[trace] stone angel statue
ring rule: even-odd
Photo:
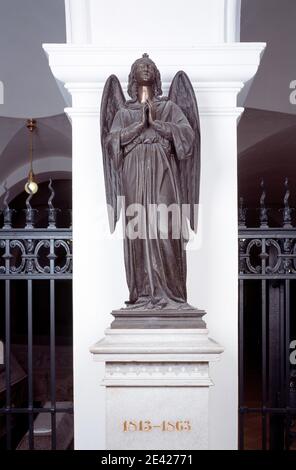
[[[200,164],[200,130],[198,109],[194,91],[187,75],[182,70],[176,74],[171,84],[168,97],[163,97],[160,73],[155,64],[146,53],[133,63],[128,80],[128,93],[131,99],[126,100],[119,81],[115,75],[111,75],[106,82],[103,93],[101,108],[101,136],[107,204],[110,209],[109,214],[110,230],[114,230],[122,208],[125,225],[124,252],[126,274],[130,297],[126,304],[126,309],[173,309],[184,310],[193,308],[187,303],[186,280],[186,244],[188,240],[187,218],[193,231],[197,231],[197,220],[196,211],[199,198]],[[136,224],[134,211],[137,207]],[[135,237],[135,224],[138,232]],[[123,200],[123,206],[117,202]]]

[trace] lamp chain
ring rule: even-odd
[[[30,133],[29,140],[29,163],[30,167],[28,176],[28,180],[25,186],[25,191],[29,194],[35,194],[38,190],[38,186],[36,182],[34,181],[33,164],[33,133],[36,128],[36,121],[33,119],[28,119],[27,122],[27,127]]]

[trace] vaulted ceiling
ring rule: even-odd
[[[47,59],[42,48],[43,42],[62,43],[66,42],[64,0],[1,0],[0,6],[0,79],[4,86],[4,103],[0,105],[0,198],[4,191],[3,182],[7,181],[7,186],[13,188],[10,192],[10,199],[14,196],[17,190],[22,190],[24,180],[28,174],[29,164],[29,133],[26,127],[26,118],[37,118],[37,129],[34,139],[34,168],[37,174],[39,182],[47,178],[49,174],[54,174],[58,177],[65,178],[65,172],[71,174],[71,125],[63,111],[70,101],[66,91],[57,83],[50,70]]]
[[[238,125],[238,148],[239,156],[238,160],[239,194],[245,197],[247,205],[252,208],[255,216],[255,209],[258,205],[261,192],[260,183],[262,177],[265,181],[267,197],[266,201],[269,207],[282,205],[285,190],[284,185],[284,178],[288,176],[291,193],[291,204],[295,205],[296,199],[296,105],[290,103],[290,83],[296,79],[296,56],[295,52],[296,36],[296,2],[292,0],[242,0],[241,21],[241,41],[264,41],[268,43],[257,73],[251,84],[247,84],[241,94],[239,103],[246,108]],[[281,217],[277,209],[273,213],[273,217]]]
[[[0,104],[0,185],[18,167],[24,167],[28,158],[27,152],[28,146],[25,124],[26,118],[33,117],[38,118],[38,132],[35,143],[35,157],[40,160],[60,155],[71,160],[71,127],[62,111],[70,102],[66,91],[52,76],[46,57],[42,48],[42,43],[62,43],[66,42],[64,0],[0,0],[0,79],[4,85],[4,104]],[[295,52],[296,36],[296,2],[292,0],[242,0],[241,25],[241,41],[267,41],[267,47],[257,74],[254,80],[246,85],[239,98],[239,104],[247,108],[239,123],[238,138],[240,183],[247,189],[252,173],[265,171],[277,164],[285,160],[285,172],[294,172],[294,154],[296,150],[295,134],[296,106],[289,103],[290,82],[296,78],[296,56]],[[281,143],[284,138],[287,144],[284,157]],[[59,162],[57,158],[52,160],[54,166]]]
[[[66,43],[64,0],[0,0],[0,78],[4,86],[4,104],[0,104],[0,116],[25,118],[30,117],[41,117],[55,115],[62,113],[65,106],[65,101],[49,68],[48,61],[42,48],[42,43],[46,42],[53,43]]]
[[[64,0],[0,0],[0,79],[4,85],[4,104],[0,105],[0,116],[15,117],[41,117],[55,115],[62,113],[68,97],[62,86],[59,88],[48,66],[47,59],[41,45],[45,43],[66,43],[66,34]],[[296,36],[296,0],[241,0],[241,41],[266,41],[268,44],[257,74],[251,86],[247,86],[241,94],[240,104],[247,107],[285,113],[296,114],[296,105],[292,105],[289,100],[289,83],[296,78],[296,56],[295,52]],[[104,10],[102,1],[102,15]]]
[[[241,95],[240,101],[246,108],[254,108],[292,114],[296,114],[296,105],[291,104],[289,98],[291,91],[289,87],[291,81],[296,79],[296,56],[295,52],[296,36],[296,4],[295,0],[242,0],[241,7],[241,42],[255,42],[259,41],[267,42],[267,46],[262,58],[258,71],[252,82],[251,87],[247,86]]]

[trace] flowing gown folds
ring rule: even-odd
[[[186,281],[186,253],[185,248],[187,237],[184,221],[174,212],[174,217],[169,209],[164,217],[158,212],[155,217],[155,207],[172,207],[181,209],[182,202],[179,161],[191,157],[194,137],[194,133],[187,119],[179,107],[168,99],[154,99],[155,121],[162,131],[156,131],[151,127],[146,127],[140,135],[122,144],[122,134],[126,128],[131,129],[142,120],[142,105],[137,102],[128,102],[116,113],[107,142],[108,155],[113,160],[115,167],[121,174],[122,197],[124,195],[126,234],[124,241],[124,252],[126,273],[130,296],[127,308],[187,308]],[[175,228],[178,223],[180,230]]]

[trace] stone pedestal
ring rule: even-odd
[[[105,373],[103,385],[106,389],[106,448],[114,450],[140,449],[145,450],[160,449],[158,450],[208,449],[208,419],[209,405],[208,401],[209,387],[212,383],[209,374],[209,362],[218,360],[223,348],[217,343],[209,338],[207,329],[195,329],[107,329],[104,338],[90,348],[95,360],[105,362]]]

